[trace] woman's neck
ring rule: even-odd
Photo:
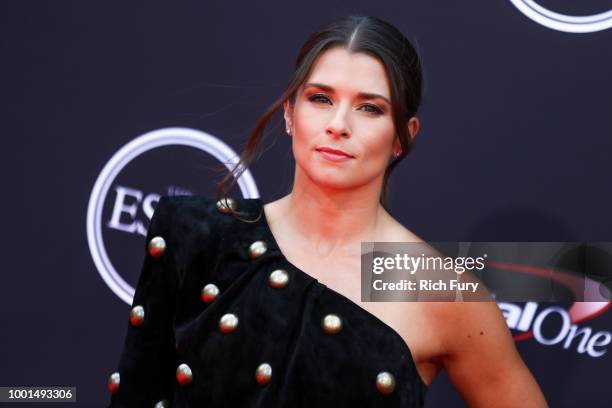
[[[361,241],[375,241],[380,239],[385,223],[388,223],[390,216],[379,204],[377,191],[347,191],[331,192],[320,189],[302,189],[299,185],[295,185],[292,193],[270,204],[272,215],[279,222],[274,222],[277,232],[285,237],[288,241],[310,249],[311,253],[321,256],[327,256],[331,254],[353,253]]]

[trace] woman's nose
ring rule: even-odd
[[[338,109],[335,114],[332,120],[328,125],[326,129],[326,133],[331,136],[338,137],[349,137],[350,133],[348,128],[346,116],[346,112],[342,109]]]
[[[339,129],[329,126],[326,131],[328,135],[336,137],[347,137],[349,136],[348,131],[347,131],[344,129]]]

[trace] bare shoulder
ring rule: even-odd
[[[507,407],[521,406],[539,408],[548,406],[537,382],[520,356],[505,320],[496,302],[490,300],[467,302],[415,302],[412,306],[418,314],[421,328],[427,328],[424,332],[427,338],[436,340],[423,345],[424,355],[429,364],[444,368],[453,384],[469,406],[478,407],[488,407],[492,406]],[[426,243],[424,240],[389,216],[389,230],[392,241]],[[464,275],[461,280],[477,281],[476,277],[470,274]],[[423,373],[428,368],[423,364]]]
[[[387,237],[386,241],[401,242],[418,242],[422,243],[425,242],[422,238],[402,224],[390,215],[387,212],[385,221],[386,225],[385,230],[385,234],[388,238]]]
[[[409,320],[410,332],[407,337],[411,337],[414,344],[414,348],[418,355],[417,360],[429,362],[441,367],[440,359],[444,353],[443,344],[441,336],[446,325],[449,312],[452,310],[449,303],[443,302],[422,302],[404,302],[401,309],[404,311],[406,316],[410,316]],[[387,233],[384,241],[389,242],[406,242],[423,244],[427,244],[425,240],[393,218],[389,217],[388,222]],[[433,380],[433,375],[429,375],[429,381]]]
[[[492,301],[484,302],[466,302],[452,301],[454,296],[447,301],[434,301],[414,302],[420,314],[427,323],[431,335],[435,336],[439,343],[439,358],[450,355],[458,351],[466,350],[466,345],[478,345],[478,340],[483,338],[501,340],[509,344],[512,340],[504,318],[496,303]],[[434,249],[428,243],[390,216],[390,236],[397,242],[414,242],[424,244],[423,248],[432,248],[433,253],[440,254]],[[462,279],[469,281],[477,281],[476,277],[468,272],[462,275]]]

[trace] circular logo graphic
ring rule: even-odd
[[[134,139],[124,146],[112,156],[99,175],[91,193],[87,211],[86,227],[89,249],[95,265],[103,280],[116,295],[128,304],[132,304],[135,289],[125,281],[113,265],[105,247],[103,236],[102,210],[109,191],[115,179],[129,163],[143,153],[160,147],[171,146],[182,146],[195,148],[208,153],[231,170],[240,158],[230,147],[217,138],[201,131],[187,128],[165,128],[146,133]],[[246,169],[241,175],[237,182],[242,194],[246,198],[259,198],[259,193],[251,173]]]
[[[580,16],[566,15],[549,10],[543,7],[532,0],[510,0],[513,5],[526,16],[532,20],[548,28],[569,33],[586,33],[600,31],[612,27],[612,9],[598,14]]]

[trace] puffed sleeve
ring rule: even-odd
[[[164,406],[155,404],[163,400],[172,401],[174,387],[176,382],[176,352],[173,325],[173,318],[178,286],[174,257],[172,232],[173,218],[172,203],[170,197],[162,196],[156,206],[147,234],[145,246],[145,257],[135,291],[131,310],[128,314],[127,329],[123,349],[117,369],[108,379],[108,387],[111,393],[111,402],[109,408],[129,407],[130,408]]]

